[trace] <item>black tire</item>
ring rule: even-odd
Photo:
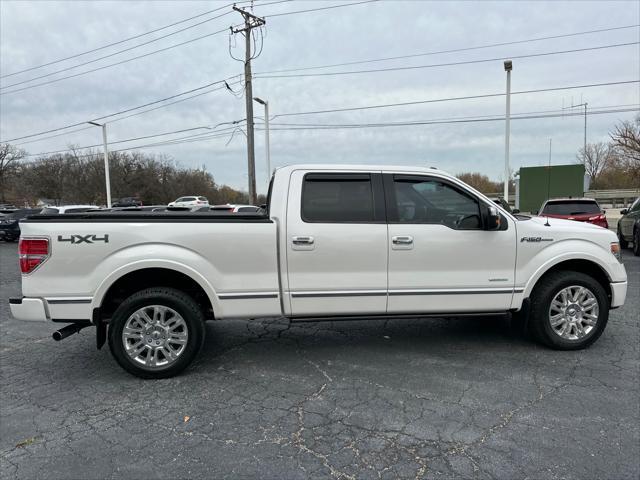
[[[175,289],[163,287],[154,287],[137,292],[123,301],[114,313],[109,324],[108,335],[108,341],[111,352],[120,366],[132,374],[141,378],[150,379],[166,378],[177,375],[190,365],[203,346],[205,335],[205,318],[197,303],[188,295],[181,291]],[[126,351],[123,339],[123,331],[126,324],[133,313],[144,307],[158,305],[171,309],[182,317],[187,331],[187,339],[184,348],[173,362],[165,366],[148,367],[135,361]]]
[[[627,249],[629,245],[628,246],[629,242],[626,240],[624,238],[621,231],[620,225],[618,222],[617,230],[617,234],[619,242],[621,249]]]
[[[539,280],[531,295],[531,307],[529,323],[529,330],[534,339],[553,349],[562,350],[577,350],[586,348],[595,342],[603,332],[607,324],[609,313],[609,299],[604,287],[594,278],[583,273],[571,271],[560,271],[547,274]],[[586,287],[594,296],[598,304],[599,312],[595,327],[582,338],[573,340],[563,338],[555,331],[551,325],[549,314],[551,303],[557,294],[562,290],[571,286],[579,286]]]
[[[640,227],[637,227],[634,233],[633,242],[634,240],[633,249],[633,254],[636,256],[640,256]]]

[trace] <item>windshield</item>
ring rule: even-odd
[[[570,200],[566,201],[560,201],[548,202],[541,213],[543,214],[556,215],[568,215],[591,214],[597,214],[601,213],[600,208],[596,202],[590,201],[581,201]]]

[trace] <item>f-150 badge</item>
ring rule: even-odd
[[[86,243],[91,244],[97,242],[109,243],[109,238],[108,234],[105,234],[101,237],[97,235],[93,234],[85,235],[75,235],[71,235],[67,237],[58,234],[58,242],[68,242],[72,244],[77,244]]]
[[[550,242],[554,240],[550,238],[534,237],[522,237],[520,241],[521,243],[524,242],[531,242],[535,243],[544,242]]]

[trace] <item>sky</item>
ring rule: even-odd
[[[574,163],[584,140],[584,122],[583,107],[568,108],[586,102],[588,112],[628,109],[635,111],[590,114],[587,118],[587,142],[605,141],[616,122],[633,119],[640,107],[640,1],[540,1],[458,2],[389,0],[326,8],[358,1],[260,1],[237,3],[267,21],[263,28],[254,30],[260,54],[253,61],[253,95],[269,101],[271,127],[270,138],[272,168],[295,163],[337,163],[433,166],[455,173],[480,172],[497,181],[504,178],[506,76],[502,61],[512,58],[511,92],[629,81],[634,83],[515,94],[511,96],[510,164],[512,169],[547,164],[551,139],[551,164]],[[244,57],[244,37],[229,35],[229,27],[242,24],[242,17],[225,1],[63,1],[0,1],[0,142],[75,124],[79,126],[10,142],[33,154],[98,144],[102,141],[100,129],[82,123],[227,79],[233,93],[220,84],[106,119],[111,150],[142,146],[141,151],[166,156],[185,168],[205,168],[220,183],[247,190],[247,148],[244,125],[223,124],[246,119],[242,62],[231,57]],[[265,192],[268,178],[265,157],[264,106],[254,103],[258,193]],[[410,105],[299,115],[288,114],[432,100],[445,100]],[[356,62],[401,56],[408,58],[275,73],[267,72]],[[516,119],[517,114],[541,115],[564,113],[563,117]],[[618,29],[535,41],[528,40],[612,28]],[[332,75],[298,76],[374,69],[385,71]],[[180,130],[190,131],[126,142],[121,141]],[[375,127],[361,125],[421,122],[423,124]],[[195,141],[156,145],[190,136]],[[502,95],[456,100],[445,99],[494,94]],[[356,125],[360,128],[334,128],[340,125]],[[41,86],[37,84],[73,75]],[[553,52],[590,49],[559,54]]]

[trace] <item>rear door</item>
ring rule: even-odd
[[[471,193],[447,179],[426,175],[385,174],[384,182],[388,205],[389,233],[388,251],[389,259],[389,290],[388,313],[491,312],[509,310],[514,290],[514,274],[516,250],[515,223],[503,216],[503,230],[489,231],[483,229],[483,211],[486,205]]]
[[[286,231],[287,245],[286,249],[288,277],[288,289],[285,293],[289,299],[293,316],[368,314],[382,314],[386,313],[387,289],[387,230],[381,173],[364,172],[320,173],[297,170],[292,173],[290,181]]]

